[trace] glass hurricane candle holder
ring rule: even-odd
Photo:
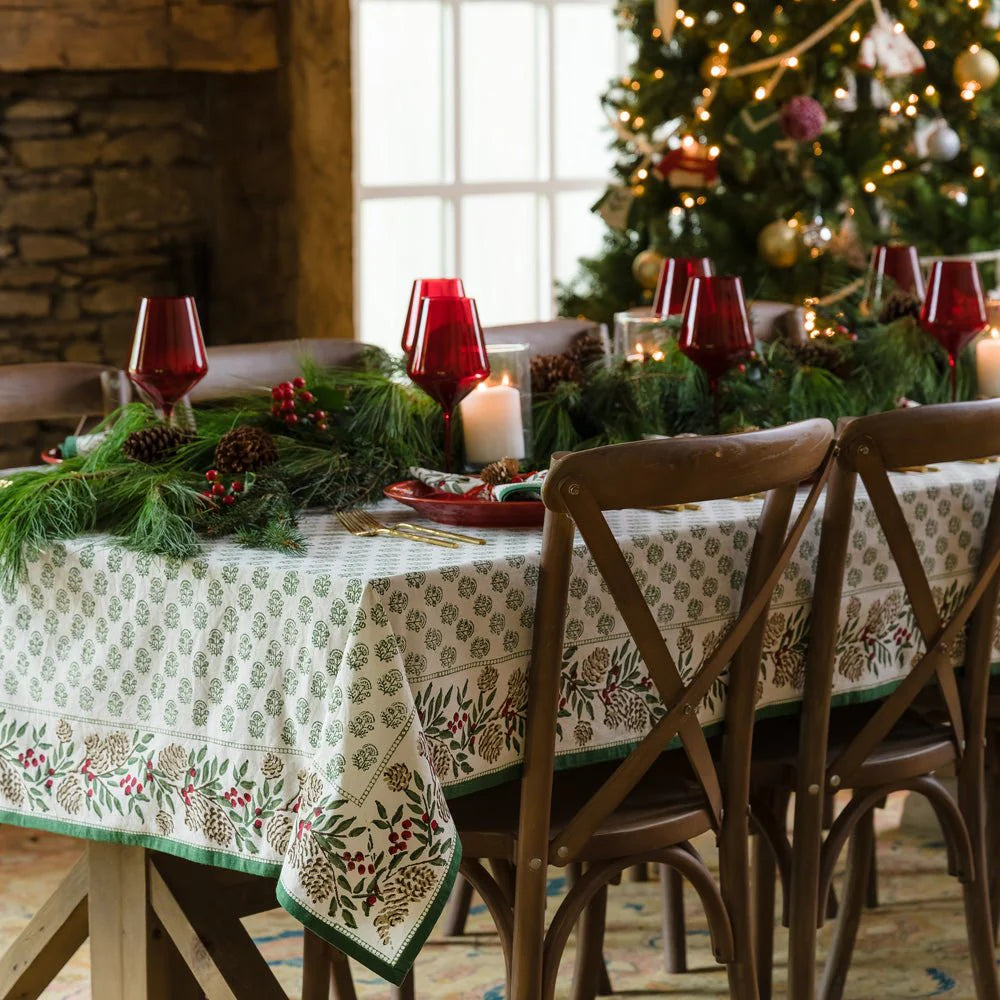
[[[976,344],[976,366],[978,395],[982,397],[1000,397],[1000,330],[995,326],[990,329],[988,334],[981,337]]]
[[[674,336],[664,319],[647,307],[631,309],[614,314],[614,353],[633,362],[643,362],[651,360],[661,360],[663,356],[662,344]]]
[[[169,421],[175,406],[208,372],[204,342],[194,298],[190,296],[158,296],[142,298],[140,305],[127,376],[149,399],[165,420]]]
[[[467,469],[477,469],[503,458],[514,458],[523,464],[531,461],[532,429],[530,349],[525,343],[486,346],[491,375],[461,401],[460,406]]]

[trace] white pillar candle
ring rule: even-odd
[[[976,360],[978,391],[980,396],[1000,397],[1000,331],[993,327],[989,336],[981,338],[976,345]]]
[[[510,384],[506,374],[500,385],[481,384],[460,403],[467,461],[473,465],[482,465],[507,457],[521,460],[526,456],[521,408],[521,397],[518,389]]]

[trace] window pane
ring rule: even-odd
[[[599,177],[609,169],[612,159],[608,148],[612,135],[599,100],[616,68],[616,46],[611,13],[604,5],[560,3],[555,6],[555,58],[552,73],[555,107],[555,135],[556,173],[559,178]]]
[[[556,196],[555,245],[555,279],[564,283],[577,274],[579,257],[594,255],[600,248],[603,236],[608,229],[601,218],[589,210],[601,194],[596,190],[592,192],[564,192]]]
[[[460,270],[468,294],[476,298],[482,322],[487,326],[537,319],[549,311],[540,314],[540,285],[542,262],[539,234],[541,215],[544,209],[544,200],[532,194],[471,196],[462,201],[462,260]]]
[[[530,3],[477,1],[461,4],[461,128],[462,180],[470,181],[527,180],[539,177],[544,157],[539,140],[539,122],[547,119],[546,97],[540,76],[540,53],[545,52],[543,9]]]
[[[451,213],[446,202],[437,198],[366,199],[362,203],[360,221],[360,339],[398,352],[412,283],[417,278],[449,275],[452,271]]]
[[[361,156],[361,183],[367,185],[450,181],[451,157],[445,155],[446,134],[451,128],[449,69],[451,65],[450,18],[446,4],[424,0],[364,0],[359,5],[359,84],[356,97],[360,102],[358,134]]]

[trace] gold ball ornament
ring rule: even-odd
[[[768,265],[777,268],[791,268],[798,259],[801,245],[797,228],[792,226],[788,221],[780,219],[766,225],[758,235],[757,244],[760,255]]]
[[[644,290],[652,290],[656,288],[665,258],[657,252],[651,249],[647,249],[637,254],[632,263],[632,271],[636,280]]]
[[[975,46],[958,54],[955,60],[953,70],[955,82],[962,88],[976,91],[987,90],[993,87],[1000,78],[1000,60],[988,49],[979,46]]]

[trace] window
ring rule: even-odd
[[[355,168],[358,230],[357,283],[358,327],[360,339],[396,349],[413,278],[458,275],[477,302],[485,326],[553,316],[553,282],[572,276],[579,256],[598,250],[605,224],[588,210],[604,189],[612,161],[610,135],[598,98],[624,59],[609,0],[357,0],[353,18],[355,81]]]

